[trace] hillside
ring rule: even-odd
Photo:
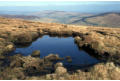
[[[16,18],[28,20],[31,20],[39,18],[40,17],[34,16],[22,15],[10,15],[4,14],[0,14],[1,17],[12,18]]]
[[[111,12],[112,13],[108,12],[110,13],[95,14],[84,13],[74,12],[57,11],[52,11],[46,10],[47,11],[42,11],[38,12],[30,13],[27,15],[9,15],[1,14],[0,16],[11,18],[20,18],[28,20],[41,22],[52,23],[57,23],[66,24],[81,25],[97,26],[110,27],[120,27],[120,17],[119,13],[115,13]]]
[[[120,20],[120,14],[118,13],[105,13],[107,14],[102,14],[97,16],[89,17],[84,19],[86,23],[95,25],[100,26],[107,26],[110,27],[108,26],[115,27],[120,27],[120,22],[119,24]]]
[[[35,21],[44,22],[55,23],[70,24],[76,20],[78,20],[84,17],[88,16],[92,16],[92,14],[83,13],[73,12],[58,11],[54,11],[46,10],[47,11],[42,11],[38,12],[30,13],[26,15],[9,15],[1,14],[0,16],[11,18],[19,18]]]
[[[39,21],[44,21],[45,23],[44,19],[50,19],[54,21],[50,21],[53,22],[65,24],[69,24],[75,20],[80,19],[83,17],[89,16],[93,15],[91,14],[84,13],[72,12],[58,11],[51,11],[47,10],[49,11],[43,11],[30,14],[31,15],[37,16],[41,18],[37,19]],[[46,21],[47,21],[48,20],[46,20]]]
[[[12,79],[13,80],[19,79],[26,80],[38,80],[42,79],[47,80],[57,80],[55,79],[62,80],[77,80],[75,79],[84,80],[92,80],[97,79],[97,80],[101,79],[104,80],[108,79],[111,80],[120,79],[119,75],[120,75],[120,47],[120,28],[107,28],[103,27],[83,26],[67,25],[63,24],[49,23],[34,22],[21,19],[8,18],[0,17],[0,80],[8,79],[8,80]],[[97,58],[103,60],[102,62],[83,69],[78,69],[74,71],[70,71],[62,64],[58,62],[56,64],[56,60],[59,61],[60,59],[59,55],[54,54],[50,54],[47,56],[43,58],[33,57],[32,55],[26,56],[22,56],[21,54],[17,54],[13,56],[10,56],[9,53],[14,50],[15,50],[16,46],[14,45],[19,44],[23,45],[28,44],[30,44],[36,39],[44,35],[56,36],[61,37],[73,37],[75,42],[79,48],[84,50],[89,53],[89,54],[95,58]]]

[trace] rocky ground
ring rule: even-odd
[[[119,65],[120,65],[119,59],[120,55],[120,28],[110,28],[86,26],[81,26],[69,25],[50,23],[44,23],[27,21],[20,19],[12,19],[0,17],[0,79],[50,79],[100,79],[120,79],[119,77],[120,71]],[[75,43],[77,43],[78,47],[85,50],[86,51],[91,55],[99,59],[101,59],[105,61],[105,63],[100,63],[93,66],[84,70],[77,70],[74,72],[70,72],[65,68],[63,64],[55,61],[61,60],[58,55],[51,54],[42,59],[38,58],[40,52],[38,51],[32,52],[34,53],[30,55],[32,56],[22,56],[19,54],[12,56],[8,56],[9,52],[15,50],[15,45],[17,44],[24,45],[29,44],[40,36],[48,34],[46,35],[59,36],[73,36],[75,39]]]

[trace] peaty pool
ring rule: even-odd
[[[80,50],[74,42],[74,38],[72,37],[51,37],[47,35],[46,35],[44,36],[40,38],[39,38],[33,42],[32,43],[32,44],[26,47],[16,47],[16,49],[13,53],[12,51],[12,54],[18,54],[18,53],[23,55],[26,56],[30,55],[34,50],[40,50],[40,58],[43,58],[44,56],[48,56],[47,55],[52,53],[53,54],[57,54],[61,57],[71,56],[70,57],[72,58],[72,62],[70,63],[69,63],[65,61],[61,61],[66,65],[75,65],[82,66],[86,66],[98,63],[100,61],[95,58],[91,56],[86,52],[82,50]]]

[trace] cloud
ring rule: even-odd
[[[0,6],[44,6],[47,5],[47,6],[51,5],[49,6],[54,5],[91,5],[89,4],[95,5],[93,4],[97,5],[102,4],[100,5],[105,4],[111,4],[115,3],[116,4],[120,3],[120,2],[111,2],[107,1],[109,2],[99,1],[0,1]]]

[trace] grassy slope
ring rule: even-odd
[[[99,26],[107,26],[110,27],[108,26],[115,27],[120,27],[120,22],[119,24],[120,20],[120,15],[116,13],[107,13],[109,14],[104,14],[99,16],[87,18],[84,20],[89,23],[98,25]]]

